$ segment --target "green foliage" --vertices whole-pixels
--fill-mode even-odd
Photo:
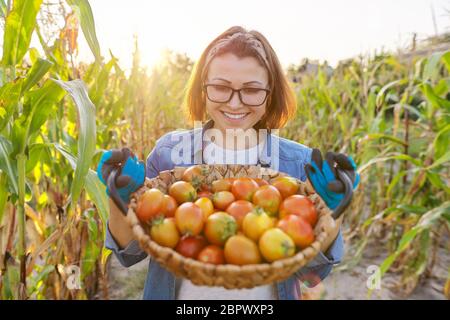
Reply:
[[[104,62],[96,35],[92,12],[88,0],[68,0],[65,5],[77,14],[82,32],[96,60],[88,65],[76,60],[76,54],[67,51],[67,29],[57,30],[61,36],[50,45],[35,20],[43,1],[31,0],[14,0],[5,21],[2,61],[0,67],[0,239],[8,239],[6,246],[0,246],[0,299],[28,298],[45,299],[92,298],[106,274],[106,260],[112,252],[102,247],[109,211],[109,203],[105,191],[94,170],[103,150],[128,146],[141,158],[145,159],[159,137],[170,130],[188,127],[181,108],[186,85],[194,63],[187,56],[167,51],[159,64],[149,71],[140,65],[137,39],[130,72],[122,70],[116,57],[110,52],[110,59]],[[430,254],[443,241],[450,222],[449,204],[450,78],[450,52],[436,52],[427,57],[416,57],[406,61],[390,54],[347,60],[329,74],[327,66],[321,66],[317,74],[303,74],[293,86],[298,100],[297,114],[281,132],[282,136],[325,151],[337,151],[351,154],[358,164],[362,180],[346,218],[348,231],[359,245],[354,263],[360,256],[369,240],[377,239],[377,231],[387,235],[386,249],[388,258],[381,264],[382,272],[400,271],[406,287],[413,288],[432,266]],[[77,265],[81,269],[82,289],[77,291],[69,290],[65,285],[64,266]],[[35,48],[28,48],[33,31],[37,31],[43,54]],[[7,16],[5,1],[0,0],[0,16]],[[20,227],[10,235],[8,230],[14,222]]]

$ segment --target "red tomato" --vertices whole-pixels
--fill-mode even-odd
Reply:
[[[265,185],[258,188],[253,195],[252,201],[255,205],[260,207],[264,209],[270,216],[276,216],[277,213],[282,200],[281,193],[273,186],[269,185]]]
[[[251,202],[244,200],[238,200],[233,202],[227,207],[226,212],[235,218],[237,223],[238,229],[240,229],[242,225],[242,222],[247,213],[251,212],[254,208],[254,206]]]
[[[227,191],[222,191],[215,193],[213,196],[213,202],[215,207],[221,210],[225,210],[235,199],[234,195],[231,192]]]
[[[181,204],[185,202],[194,202],[197,197],[197,193],[195,189],[190,183],[183,181],[178,181],[174,183],[169,187],[169,195],[173,197],[177,202],[179,204]]]
[[[237,200],[244,200],[251,201],[254,192],[257,190],[259,186],[253,179],[249,178],[237,178],[233,183],[231,189],[231,191],[234,195]]]
[[[274,187],[276,187],[284,199],[288,197],[297,193],[299,188],[299,186],[295,178],[291,177],[283,176],[285,177],[278,177],[274,179],[271,183]]]
[[[226,212],[216,212],[209,216],[206,222],[204,233],[208,241],[213,244],[221,246],[225,243],[228,238],[236,234],[237,229],[237,225],[235,219]]]
[[[158,189],[154,188],[145,191],[140,197],[137,206],[136,210],[136,214],[139,220],[144,223],[149,221],[159,215],[162,215],[161,209],[163,205],[164,194]]]
[[[303,218],[299,216],[290,214],[279,221],[277,227],[282,230],[294,241],[295,245],[302,249],[306,248],[313,243],[315,238],[313,230],[310,224]]]
[[[280,206],[279,215],[281,219],[290,214],[292,214],[300,216],[310,223],[313,228],[316,223],[318,218],[316,209],[312,201],[308,198],[302,195],[292,195],[284,200]]]
[[[172,197],[168,195],[164,195],[163,204],[161,210],[163,214],[167,217],[173,217],[178,206],[178,205],[175,199]]]
[[[206,183],[203,183],[200,187],[200,191],[207,191],[211,192],[212,188],[211,189],[211,185],[210,185],[205,182]]]
[[[201,236],[191,236],[187,235],[187,236],[182,237],[178,243],[178,244],[175,249],[177,252],[186,257],[194,259],[197,259],[198,255],[207,244],[206,240]]]
[[[236,265],[259,264],[262,259],[256,243],[242,235],[235,235],[228,239],[225,245],[224,250],[225,258],[226,262],[232,264]]]
[[[196,235],[200,234],[203,228],[204,222],[204,215],[202,209],[198,206],[191,202],[187,202],[180,205],[177,209],[175,213],[175,221],[179,231],[183,234]]]
[[[219,247],[215,245],[208,245],[200,252],[197,259],[202,262],[207,263],[216,264],[214,265],[224,264],[225,262],[224,251]]]

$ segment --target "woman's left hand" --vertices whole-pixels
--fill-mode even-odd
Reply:
[[[352,158],[340,153],[327,152],[325,158],[325,163],[322,159],[322,156],[319,149],[313,149],[311,159],[311,163],[304,167],[310,183],[316,192],[324,201],[329,208],[333,210],[338,206],[344,197],[344,185],[337,177],[336,168],[343,169],[352,181],[354,189],[359,183],[360,177],[356,170],[356,165]],[[322,225],[317,224],[315,228],[319,229],[324,228],[328,235],[322,244],[322,251],[325,253],[335,240],[339,232],[343,217],[342,214],[336,221],[330,216],[326,216],[326,219],[321,219]]]
[[[313,187],[318,194],[324,201],[330,209],[334,210],[340,203],[344,196],[344,185],[337,177],[336,169],[339,168],[345,171],[353,183],[353,188],[354,190],[359,183],[360,177],[356,170],[356,165],[352,158],[341,153],[327,152],[325,156],[325,161],[323,161],[321,153],[319,149],[313,149],[311,159],[311,164],[307,164],[305,167],[306,174]]]

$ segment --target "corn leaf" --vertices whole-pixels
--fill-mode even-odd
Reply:
[[[442,57],[444,56],[445,52],[435,52],[428,58],[423,71],[423,75],[422,77],[423,81],[431,80],[431,81],[435,82],[438,76],[439,76],[440,62]]]
[[[376,100],[376,106],[379,108],[383,105],[387,91],[397,86],[403,85],[408,83],[408,79],[399,79],[401,80],[396,80],[389,83],[382,87],[382,88],[377,95]]]
[[[23,79],[21,79],[16,81],[7,83],[3,86],[0,87],[0,104],[5,111],[3,117],[0,117],[0,133],[8,122],[13,114],[19,102],[21,92],[21,88],[23,83]]]
[[[428,170],[430,170],[443,164],[450,161],[450,150],[447,151],[447,152],[438,159],[431,165],[426,168]]]
[[[439,158],[443,156],[446,151],[448,150],[450,142],[450,124],[446,126],[438,132],[434,140],[433,144],[434,148],[434,152],[435,158]]]
[[[103,97],[108,84],[108,79],[109,81],[110,74],[112,67],[116,64],[117,60],[117,59],[113,57],[108,63],[104,65],[98,77],[94,82],[89,92],[89,96],[90,96],[94,105],[98,105],[100,101]]]
[[[449,113],[450,111],[450,101],[449,101],[438,96],[434,91],[431,85],[425,82],[422,86],[422,90],[425,96],[432,106],[433,106],[437,109],[442,109],[440,108],[446,109]]]
[[[53,80],[57,83],[70,94],[75,103],[78,114],[79,133],[78,142],[78,156],[74,179],[71,186],[71,195],[72,207],[74,208],[77,202],[83,187],[85,186],[85,181],[95,152],[96,144],[96,133],[95,108],[88,96],[86,87],[81,80],[77,80],[66,82],[58,80]]]
[[[15,162],[11,161],[10,156],[12,152],[13,146],[12,148],[11,142],[2,136],[0,136],[0,170],[6,173],[8,177],[10,185],[11,185],[15,194],[18,194],[18,187],[16,178],[17,176],[17,167]]]
[[[389,256],[384,260],[380,266],[380,271],[382,275],[387,271],[395,260],[412,242],[418,234],[425,230],[429,228],[442,216],[450,212],[450,200],[442,204],[438,207],[428,211],[423,215],[415,226],[403,235],[395,252]]]
[[[0,18],[4,19],[5,17],[6,19],[7,12],[7,8],[5,0],[0,0]]]
[[[408,161],[419,167],[423,166],[422,165],[422,162],[418,159],[416,159],[408,155],[402,154],[396,154],[398,155],[394,155],[383,157],[374,158],[369,161],[360,167],[358,168],[358,172],[361,173],[368,169],[371,166],[376,163],[380,162],[384,162],[392,160],[401,160]]]
[[[87,175],[86,180],[86,190],[89,196],[94,203],[97,209],[103,225],[103,235],[106,230],[106,225],[109,215],[109,204],[108,197],[106,193],[106,188],[101,182],[98,178],[96,172],[90,169]],[[57,143],[53,143],[54,147],[67,159],[74,170],[77,165],[78,159],[73,155],[66,149]]]
[[[84,218],[87,223],[87,226],[89,239],[83,249],[81,263],[81,280],[83,280],[91,273],[95,266],[97,259],[101,253],[101,249],[98,244],[99,241],[97,220],[95,218],[95,211],[92,209],[88,209],[83,213]]]
[[[5,29],[3,43],[3,51],[2,64],[5,66],[14,66],[21,63],[24,56],[28,49],[36,22],[36,17],[40,7],[42,0],[14,0],[12,8],[6,19]]]
[[[450,72],[450,51],[447,51],[446,53],[442,55],[442,60],[447,69],[448,72]]]
[[[0,171],[0,229],[1,229],[3,218],[5,211],[6,202],[8,197],[7,183],[8,183],[6,174],[7,173]]]
[[[38,58],[36,62],[29,71],[27,76],[23,84],[21,94],[22,94],[32,88],[47,72],[51,67],[53,63],[49,61],[44,59]]]
[[[100,46],[96,34],[95,24],[91,7],[88,0],[67,0],[68,4],[73,8],[77,15],[80,21],[82,30],[88,44],[97,62],[97,63],[101,63],[101,55]]]

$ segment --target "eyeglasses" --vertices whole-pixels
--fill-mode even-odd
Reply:
[[[232,98],[235,92],[237,92],[241,102],[248,106],[254,106],[254,107],[262,105],[266,100],[271,90],[267,89],[250,87],[238,89],[234,89],[230,87],[225,85],[211,84],[205,84],[204,89],[206,93],[209,100],[216,103],[225,103],[229,102]]]

